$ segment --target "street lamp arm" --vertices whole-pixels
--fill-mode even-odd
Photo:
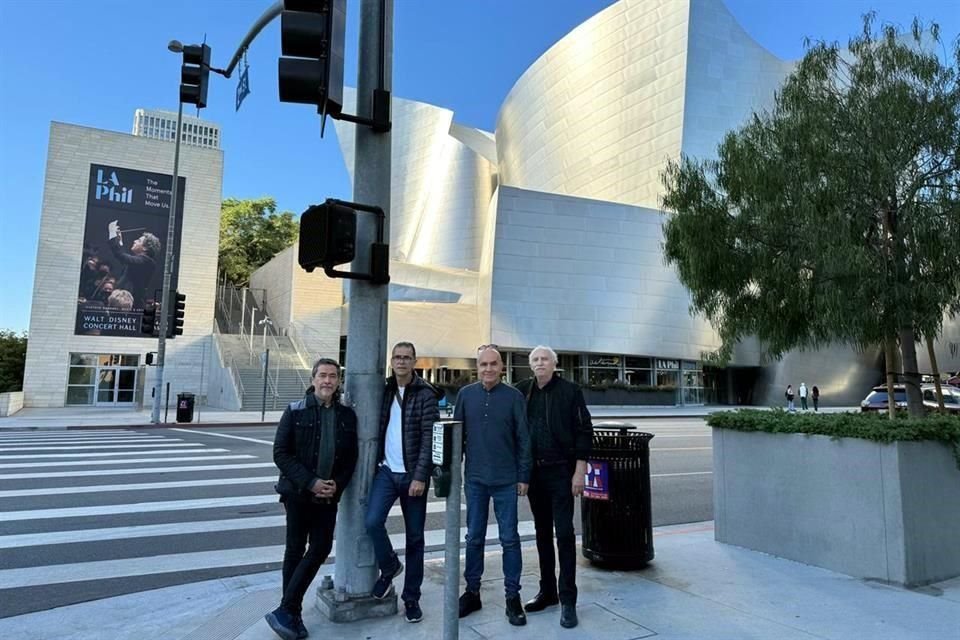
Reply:
[[[237,50],[226,69],[219,69],[211,67],[211,70],[227,78],[229,78],[251,43],[263,29],[268,24],[275,18],[281,14],[284,5],[283,0],[277,0],[263,13],[250,29],[239,46]]]

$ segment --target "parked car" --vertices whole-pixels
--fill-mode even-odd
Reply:
[[[888,391],[886,385],[879,385],[874,387],[861,403],[861,412],[874,412],[885,413],[888,409]],[[894,390],[896,406],[899,409],[907,409],[907,404],[906,392],[904,384],[894,384]]]
[[[952,414],[960,414],[960,388],[956,388],[944,385],[941,385],[942,390],[945,410]],[[939,407],[937,400],[936,393],[934,385],[923,385],[922,390],[923,403],[926,411],[937,411]]]
[[[960,371],[959,371],[947,380],[947,384],[955,387],[960,388]]]

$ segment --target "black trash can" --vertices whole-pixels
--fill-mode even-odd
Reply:
[[[630,424],[606,422],[595,425],[592,451],[588,464],[584,498],[581,502],[582,530],[582,554],[597,565],[621,569],[635,569],[645,565],[654,558],[650,479],[649,444],[653,434],[636,431]]]
[[[176,422],[181,423],[191,423],[193,420],[195,401],[195,395],[192,393],[179,393],[177,396]]]

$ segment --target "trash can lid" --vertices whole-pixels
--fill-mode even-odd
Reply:
[[[593,424],[594,435],[604,436],[607,435],[614,435],[631,438],[637,438],[652,439],[654,434],[646,432],[640,431],[637,426],[626,422],[608,421]]]

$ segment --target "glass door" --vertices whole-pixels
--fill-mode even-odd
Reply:
[[[137,374],[137,368],[99,365],[97,369],[96,384],[96,406],[117,406],[132,405],[135,397]]]

